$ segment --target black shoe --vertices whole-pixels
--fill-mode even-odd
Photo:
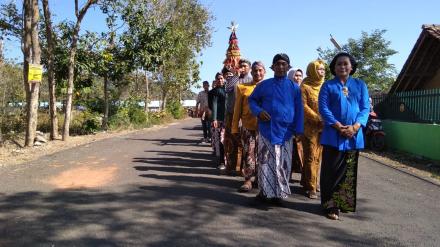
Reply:
[[[282,198],[271,198],[270,201],[274,206],[283,207],[284,207],[284,202]]]

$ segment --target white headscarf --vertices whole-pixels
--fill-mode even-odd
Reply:
[[[303,71],[298,68],[294,68],[289,71],[287,76],[289,80],[290,79],[293,83],[294,82],[298,84],[299,83],[295,81],[294,76],[296,72],[296,71],[300,70],[301,72]]]

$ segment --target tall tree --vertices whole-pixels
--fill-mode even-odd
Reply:
[[[55,55],[54,57],[55,41],[53,31],[50,8],[49,7],[48,0],[42,0],[44,14],[45,30],[46,37],[47,43],[47,73],[48,77],[49,97],[49,107],[51,128],[50,133],[50,137],[52,140],[58,137],[58,121],[56,109],[56,87],[55,78],[54,63]]]
[[[74,75],[75,57],[77,49],[77,43],[82,20],[90,7],[94,4],[96,4],[98,0],[88,0],[83,7],[79,11],[79,5],[78,0],[75,0],[75,9],[76,23],[71,36],[71,41],[69,55],[68,75],[67,96],[65,110],[65,114],[63,127],[62,140],[65,141],[69,138],[70,134],[69,130],[70,126],[72,105],[74,85]]]
[[[41,59],[41,50],[39,41],[38,30],[39,13],[38,0],[23,0],[23,7],[24,12],[23,19],[23,37],[22,41],[24,60],[23,70],[24,82],[24,88],[26,93],[27,105],[27,122],[25,142],[25,146],[32,146],[34,142],[37,127],[38,111],[39,82],[30,82],[28,76],[29,68],[30,64],[40,65]]]
[[[391,42],[387,40],[383,37],[387,30],[375,30],[370,33],[363,32],[359,39],[350,38],[346,44],[342,45],[342,51],[348,52],[355,57],[358,63],[358,68],[356,74],[356,76],[364,80],[368,85],[370,90],[381,91],[386,91],[394,81],[396,76],[396,72],[394,64],[389,63],[389,58],[398,52],[390,48]],[[339,51],[338,49],[326,49],[318,48],[317,50],[320,58],[324,60],[329,64],[332,59]],[[326,74],[330,77],[330,72]]]
[[[3,71],[3,50],[3,40],[0,36],[0,78],[4,78]],[[3,138],[2,131],[3,117],[5,113],[3,103],[0,107],[1,107],[0,126],[0,148],[3,144]],[[4,89],[3,98],[4,100],[5,96],[6,93]],[[4,80],[0,81],[0,85],[4,82],[2,81]],[[2,104],[4,101],[3,99]]]

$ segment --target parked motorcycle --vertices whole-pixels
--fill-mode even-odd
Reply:
[[[367,147],[375,151],[383,151],[385,148],[385,133],[383,129],[382,123],[375,112],[371,111],[369,115],[369,118],[366,127],[365,136]]]

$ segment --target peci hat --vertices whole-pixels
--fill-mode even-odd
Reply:
[[[288,55],[284,53],[279,53],[274,56],[272,64],[275,64],[277,61],[282,60],[286,61],[288,64],[289,66],[290,64],[290,60]]]

